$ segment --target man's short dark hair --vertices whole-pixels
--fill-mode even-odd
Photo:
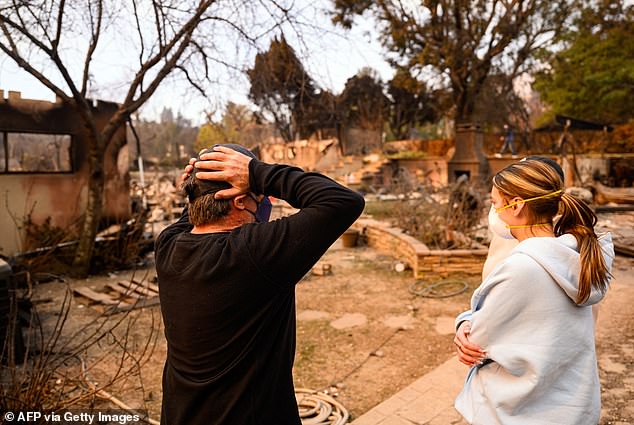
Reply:
[[[195,199],[190,203],[188,211],[190,223],[195,226],[210,224],[229,214],[231,207],[231,203],[232,199],[214,199],[215,193],[211,193],[199,197]]]
[[[194,168],[193,172],[182,185],[183,192],[187,195],[190,205],[188,211],[190,223],[196,226],[212,223],[223,217],[228,215],[231,209],[231,199],[214,199],[215,193],[221,190],[231,188],[229,182],[197,179],[196,174],[200,171],[207,171]],[[254,153],[241,145],[233,144],[219,144],[200,152],[198,158],[202,155],[209,152],[213,152],[216,146],[222,146],[227,147],[255,159],[257,158]]]

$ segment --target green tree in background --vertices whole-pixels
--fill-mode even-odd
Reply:
[[[197,135],[194,145],[196,152],[200,152],[200,151],[216,144],[226,143],[225,135],[221,124],[213,122],[209,122],[201,126]]]
[[[390,133],[390,138],[396,140],[401,140],[409,138],[411,129],[423,123],[437,121],[440,115],[438,99],[440,98],[439,93],[433,93],[429,92],[424,82],[417,79],[412,76],[408,69],[402,68],[398,68],[394,76],[387,84],[387,90],[390,102],[389,107],[388,122]]]
[[[530,115],[524,99],[517,94],[513,87],[513,81],[503,74],[491,74],[485,81],[477,100],[474,115],[477,121],[486,123],[496,128],[501,131],[504,124],[514,127],[516,132],[520,131],[529,131],[530,125]]]
[[[232,102],[228,102],[226,108],[220,121],[214,121],[208,113],[208,123],[201,126],[195,141],[194,146],[196,153],[215,144],[233,143],[247,145],[244,140],[244,131],[253,121],[253,113],[249,110],[247,106],[238,104]]]
[[[356,75],[348,79],[342,92],[338,98],[338,107],[341,124],[347,127],[355,127],[370,130],[379,130],[383,128],[383,124],[387,113],[387,106],[389,101],[383,92],[383,85],[374,71],[368,68],[364,68]]]
[[[440,86],[451,88],[454,116],[456,123],[472,120],[477,99],[489,74],[507,74],[511,80],[527,71],[532,63],[533,54],[559,34],[575,7],[575,0],[537,0],[515,1],[465,0],[440,0],[415,2],[394,0],[334,0],[334,22],[348,28],[352,27],[356,16],[369,15],[375,18],[381,31],[382,42],[389,51],[393,62],[408,69],[429,73]]]
[[[292,48],[283,37],[272,39],[269,49],[256,55],[254,66],[246,72],[251,84],[249,98],[262,110],[264,121],[269,120],[273,122],[284,140],[288,142],[294,140],[296,135],[305,136],[306,130],[302,127],[306,121],[305,116],[316,95],[315,85]]]
[[[623,123],[634,117],[634,6],[625,6],[623,1],[605,1],[596,6],[586,8],[571,32],[567,33],[563,39],[566,48],[548,57],[549,67],[537,75],[534,86],[539,92],[543,100],[551,106],[553,113],[567,115],[582,119],[607,123]]]

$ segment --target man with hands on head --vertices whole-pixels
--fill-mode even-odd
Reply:
[[[181,218],[162,232],[156,241],[156,263],[168,351],[163,376],[163,400],[161,422],[168,425],[181,424],[301,424],[294,394],[292,371],[295,348],[295,286],[335,241],[357,218],[365,204],[360,195],[319,174],[306,172],[292,166],[267,164],[258,160],[248,149],[238,145],[218,145],[203,152],[186,167],[182,186],[190,201]],[[269,223],[270,205],[267,196],[283,199],[300,212]]]

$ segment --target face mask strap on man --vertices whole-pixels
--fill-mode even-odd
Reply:
[[[269,221],[272,209],[272,205],[271,202],[267,196],[263,197],[262,201],[258,201],[256,197],[251,193],[247,194],[256,204],[256,208],[255,213],[247,208],[244,209],[248,212],[254,216],[256,222],[261,223],[265,223]]]

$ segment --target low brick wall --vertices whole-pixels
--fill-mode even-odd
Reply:
[[[369,246],[381,252],[394,257],[408,264],[413,271],[414,278],[419,279],[424,277],[428,273],[437,273],[443,275],[458,272],[473,274],[480,274],[487,255],[487,249],[480,249],[470,250],[466,249],[456,250],[430,250],[425,244],[409,235],[403,233],[401,229],[391,227],[386,223],[370,219],[359,219],[352,227],[362,232],[365,236]]]

